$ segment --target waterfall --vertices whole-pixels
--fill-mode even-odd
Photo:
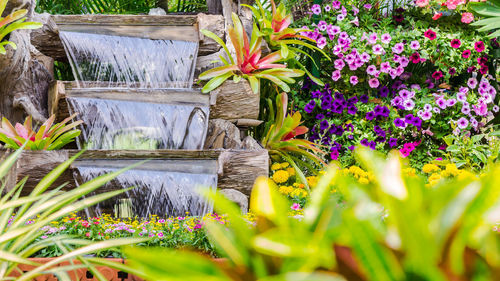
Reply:
[[[202,188],[215,189],[217,184],[216,160],[153,160],[137,168],[124,172],[113,181],[98,189],[102,192],[123,188],[136,187],[120,195],[103,202],[87,210],[87,215],[96,216],[106,213],[121,217],[131,217],[135,216],[146,217],[152,215],[165,216],[185,216],[187,211],[191,215],[201,216],[212,211],[212,203],[204,199],[196,190]],[[75,162],[77,185],[79,181],[85,182],[107,173],[116,171],[121,168],[134,163],[134,160],[82,160]]]
[[[82,128],[82,133],[78,141],[79,148],[98,149],[202,149],[206,138],[209,112],[209,106],[153,103],[145,102],[78,97],[67,97],[70,112],[79,113],[78,118],[84,121]]]
[[[107,35],[77,32],[61,31],[60,37],[68,57],[79,88],[103,87],[108,88],[124,87],[131,88],[192,88],[194,69],[198,48],[198,42],[167,40],[154,40],[145,38],[122,36]]]

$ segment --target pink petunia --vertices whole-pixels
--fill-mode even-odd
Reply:
[[[461,20],[462,22],[467,24],[471,23],[474,19],[474,15],[473,14],[469,12],[466,12],[462,14]]]

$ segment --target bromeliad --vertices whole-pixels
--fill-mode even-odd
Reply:
[[[22,29],[36,29],[42,27],[42,23],[32,22],[25,22],[26,18],[25,17],[28,11],[25,9],[21,9],[13,12],[5,17],[1,17],[6,7],[8,0],[0,0],[0,54],[6,54],[5,46],[8,45],[14,49],[18,48],[14,42],[6,41],[2,41],[8,34],[15,30]]]
[[[319,166],[326,165],[319,155],[324,153],[316,144],[304,139],[297,139],[296,137],[308,133],[308,127],[302,126],[301,114],[299,112],[289,113],[287,111],[288,97],[286,93],[282,93],[277,96],[276,101],[277,107],[276,117],[273,124],[269,128],[265,137],[262,141],[262,145],[267,149],[271,155],[276,155],[284,159],[294,167],[302,182],[307,186],[307,181],[304,175],[298,167],[296,163],[309,168],[310,171],[315,171],[314,167],[300,158],[304,157],[313,162]]]
[[[267,79],[279,86],[283,90],[287,92],[291,90],[287,83],[295,83],[294,77],[299,77],[304,75],[304,71],[296,69],[287,68],[285,64],[277,63],[287,58],[283,56],[281,51],[274,52],[262,58],[262,52],[261,47],[262,41],[262,37],[258,35],[258,28],[254,25],[250,41],[237,15],[233,13],[232,18],[234,25],[228,29],[228,33],[235,50],[236,56],[236,60],[234,59],[226,45],[218,36],[211,32],[206,30],[202,30],[203,34],[208,37],[213,39],[223,47],[229,59],[229,61],[221,55],[220,59],[224,64],[224,66],[214,68],[203,73],[198,77],[202,80],[211,80],[203,87],[202,91],[206,93],[220,86],[223,82],[232,77],[235,82],[239,82],[242,78],[248,80],[254,93],[258,93],[260,86],[260,79]]]
[[[55,115],[53,115],[39,128],[38,132],[32,129],[32,117],[28,116],[23,124],[18,123],[14,126],[4,117],[2,120],[0,131],[0,141],[4,142],[7,148],[18,149],[26,143],[25,148],[29,150],[56,150],[73,141],[76,137],[80,135],[80,130],[74,128],[83,123],[83,121],[77,121],[67,125],[67,123],[76,116],[76,113],[63,121],[54,125]]]

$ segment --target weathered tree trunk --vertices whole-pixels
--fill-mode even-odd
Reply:
[[[222,14],[222,5],[221,0],[207,0],[207,6],[209,15],[210,14]]]
[[[4,116],[13,121],[22,121],[26,115],[32,115],[35,121],[42,122],[47,118],[47,92],[53,77],[51,72],[53,60],[45,56],[36,49],[30,42],[30,30],[19,30],[10,34],[9,40],[17,44],[17,51],[7,47],[7,55],[0,55],[0,115]],[[22,7],[29,10],[28,19],[29,21],[34,13],[34,5],[30,1],[11,0],[5,13],[7,14],[17,7]]]

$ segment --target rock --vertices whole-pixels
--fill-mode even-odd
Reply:
[[[258,119],[260,107],[260,93],[254,93],[251,88],[249,82],[243,79],[236,84],[232,79],[228,79],[222,85],[210,92],[210,119],[217,119],[233,120],[242,119]]]
[[[234,189],[224,189],[219,191],[222,194],[229,200],[235,203],[240,207],[242,214],[246,214],[248,211],[248,197],[244,194]]]
[[[249,136],[246,136],[242,142],[241,148],[247,150],[260,150],[264,149],[253,137]]]
[[[165,15],[167,14],[165,10],[162,8],[153,8],[149,11],[148,15]]]
[[[232,122],[221,119],[214,119],[209,121],[207,137],[204,148],[207,149],[241,149],[240,131]]]
[[[224,40],[225,34],[225,21],[223,15],[209,15],[201,13],[196,16],[198,16],[198,21],[200,33],[199,35],[200,39],[200,46],[199,55],[202,56],[212,54],[220,50],[222,47],[212,39],[207,37],[200,32],[204,29],[212,32]]]
[[[50,14],[46,13],[42,14],[35,14],[33,20],[33,21],[40,22],[44,25],[42,28],[31,31],[31,42],[35,48],[45,55],[53,58],[59,61],[67,61],[66,55],[62,46],[63,46],[59,36],[59,30],[57,25]]]
[[[199,56],[197,59],[195,70],[195,77],[197,77],[202,73],[210,69],[220,66],[224,65],[223,64],[220,60],[219,56],[227,57],[224,50],[222,49],[217,52],[209,55],[203,56]]]

